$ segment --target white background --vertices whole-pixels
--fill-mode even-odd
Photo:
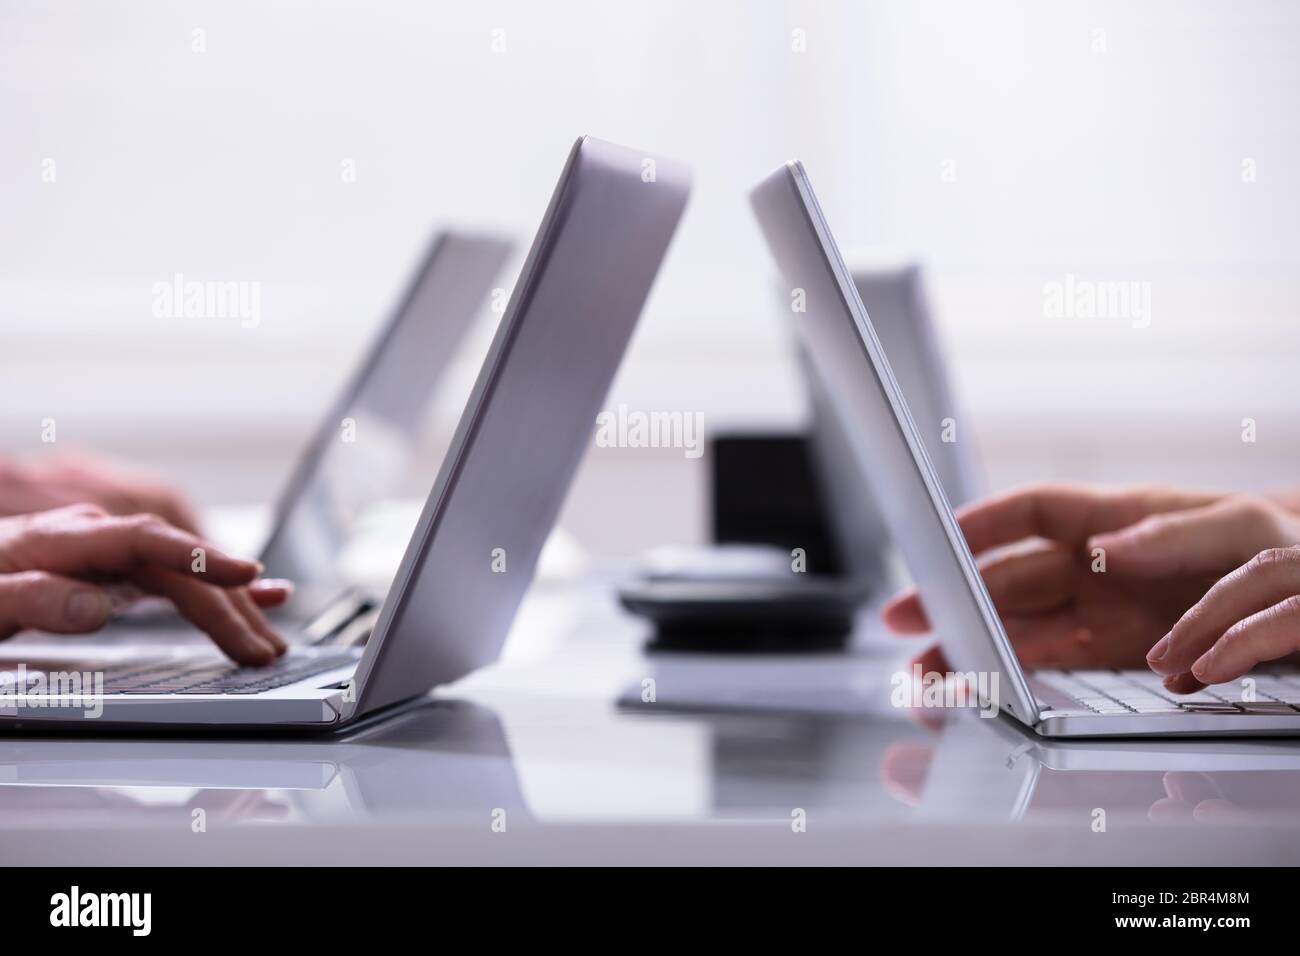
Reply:
[[[1150,478],[1249,488],[1300,482],[1300,186],[1300,6],[1284,2],[653,2],[57,3],[2,1],[0,12],[0,450],[40,453],[40,421],[55,418],[60,442],[146,460],[171,473],[206,504],[261,500],[273,492],[316,416],[391,303],[428,234],[439,223],[492,227],[529,239],[572,139],[583,132],[686,159],[696,170],[694,198],[611,399],[643,409],[701,411],[710,429],[796,423],[803,412],[774,295],[772,270],[745,203],[745,190],[783,159],[803,158],[844,249],[877,248],[921,257],[963,405],[962,440],[978,440],[991,486],[1049,477]],[[706,464],[672,452],[597,450],[570,501],[567,524],[592,546],[616,551],[701,535]],[[149,287],[180,272],[190,279],[261,282],[264,318],[256,330],[222,319],[155,319]],[[1153,324],[1046,318],[1042,285],[1065,277],[1151,282]],[[493,318],[488,313],[454,379],[467,383]],[[454,388],[433,426],[445,432],[457,413]],[[1242,418],[1258,421],[1258,443],[1240,441]],[[357,182],[342,182],[343,160],[356,161]],[[57,182],[41,182],[44,160],[54,159]],[[805,31],[807,52],[792,51],[793,30]],[[1242,182],[1245,159],[1254,160],[1258,181]],[[505,53],[492,52],[493,30],[504,30]],[[194,29],[204,30],[207,52],[193,52]]]

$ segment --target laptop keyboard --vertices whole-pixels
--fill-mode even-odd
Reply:
[[[1035,671],[1031,678],[1031,687],[1036,683],[1063,695],[1079,708],[1103,715],[1194,713],[1238,713],[1275,715],[1300,714],[1300,675],[1268,674],[1249,675],[1255,681],[1253,701],[1243,700],[1246,688],[1240,681],[1212,686],[1191,694],[1183,695],[1174,694],[1163,687],[1161,676],[1152,672],[1089,670],[1085,671]]]
[[[334,669],[355,664],[356,658],[349,654],[311,655],[297,655],[290,651],[271,665],[264,667],[246,667],[227,662],[198,665],[187,663],[165,662],[142,666],[128,665],[118,670],[105,671],[104,694],[255,694],[291,684]]]

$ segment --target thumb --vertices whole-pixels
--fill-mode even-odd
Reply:
[[[1224,573],[1235,568],[1259,551],[1259,528],[1264,516],[1252,511],[1247,503],[1229,500],[1202,507],[1153,515],[1125,528],[1092,536],[1086,546],[1095,558],[1099,549],[1103,552],[1107,569],[1140,576],[1160,576],[1176,574]]]
[[[70,578],[41,571],[25,571],[17,573],[0,575],[0,638],[8,637],[23,629],[34,629],[57,633],[84,633],[97,630],[106,623],[113,611],[113,601],[103,588]]]

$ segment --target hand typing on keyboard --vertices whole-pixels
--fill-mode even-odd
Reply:
[[[1266,549],[1218,581],[1151,650],[1146,658],[1152,669],[1165,676],[1165,686],[1180,692],[1191,692],[1207,685],[1235,680],[1263,662],[1276,660],[1300,651],[1300,546]]]
[[[1180,623],[1186,613],[1199,620],[1194,608],[1221,577],[1262,549],[1300,543],[1300,518],[1277,500],[1182,490],[1161,486],[1109,488],[1065,484],[1036,486],[1000,495],[958,510],[958,520],[1021,663],[1027,667],[1126,668],[1143,666],[1154,643],[1178,624],[1183,651],[1163,666],[1189,670],[1196,659],[1190,649],[1208,650],[1207,632]],[[883,610],[886,625],[899,634],[917,634],[930,630],[919,595],[911,590],[892,599]],[[1191,692],[1204,685],[1153,663],[1172,691]],[[950,670],[933,652],[926,660],[937,669]],[[1300,565],[1297,561],[1294,592],[1300,596]],[[1207,671],[1212,682],[1230,679]],[[1300,635],[1299,616],[1291,630]]]
[[[0,639],[29,628],[58,633],[87,633],[104,626],[118,603],[143,592],[168,598],[187,619],[206,632],[229,657],[242,664],[268,664],[285,651],[286,645],[258,609],[282,603],[291,591],[287,581],[258,580],[259,564],[226,555],[200,538],[152,515],[112,516],[96,505],[75,505],[48,511],[0,519]]]

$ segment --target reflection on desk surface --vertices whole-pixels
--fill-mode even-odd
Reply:
[[[1099,817],[1129,823],[1226,825],[1300,820],[1300,741],[1278,738],[1255,740],[1111,740],[1059,742],[1035,737],[1007,718],[985,720],[964,712],[943,724],[931,742],[898,745],[889,755],[885,776],[907,783],[899,790],[915,796],[919,811],[941,817],[971,815],[973,789],[985,793],[978,801],[989,807],[1006,806],[1009,820],[1043,818],[1092,826]]]
[[[33,739],[0,741],[0,826],[89,822],[191,823],[196,810],[203,810],[204,823],[256,821],[321,822],[364,814],[416,812],[440,816],[452,823],[496,809],[522,812],[522,802],[498,719],[488,708],[459,701],[431,701],[344,738],[212,740],[106,738],[93,740]]]
[[[1027,820],[1088,828],[1100,807],[1113,825],[1238,824],[1300,817],[1300,745],[1291,742],[1193,741],[1058,744],[1034,739],[1008,721],[964,713],[937,726],[924,726],[901,716],[639,710],[534,699],[494,709],[469,701],[436,699],[345,739],[257,740],[0,740],[0,826],[190,826],[199,809],[207,826],[254,823],[323,825],[389,820],[475,827],[508,818],[511,826],[553,822],[746,821],[788,826],[796,810],[812,821],[1010,824]]]
[[[1048,825],[1087,836],[1099,808],[1111,825],[1300,823],[1300,740],[1047,741],[1002,718],[984,719],[965,709],[936,724],[921,719],[935,714],[889,706],[890,675],[897,665],[898,645],[857,646],[846,653],[763,655],[644,654],[642,627],[617,612],[608,597],[535,591],[523,613],[505,663],[479,672],[419,706],[341,738],[131,739],[0,738],[0,828],[190,827],[198,809],[208,826],[249,824],[329,827],[388,823],[477,828],[507,818],[511,827],[541,824],[745,822],[787,828],[798,809],[812,826]],[[653,703],[642,700],[647,679],[656,685]]]

